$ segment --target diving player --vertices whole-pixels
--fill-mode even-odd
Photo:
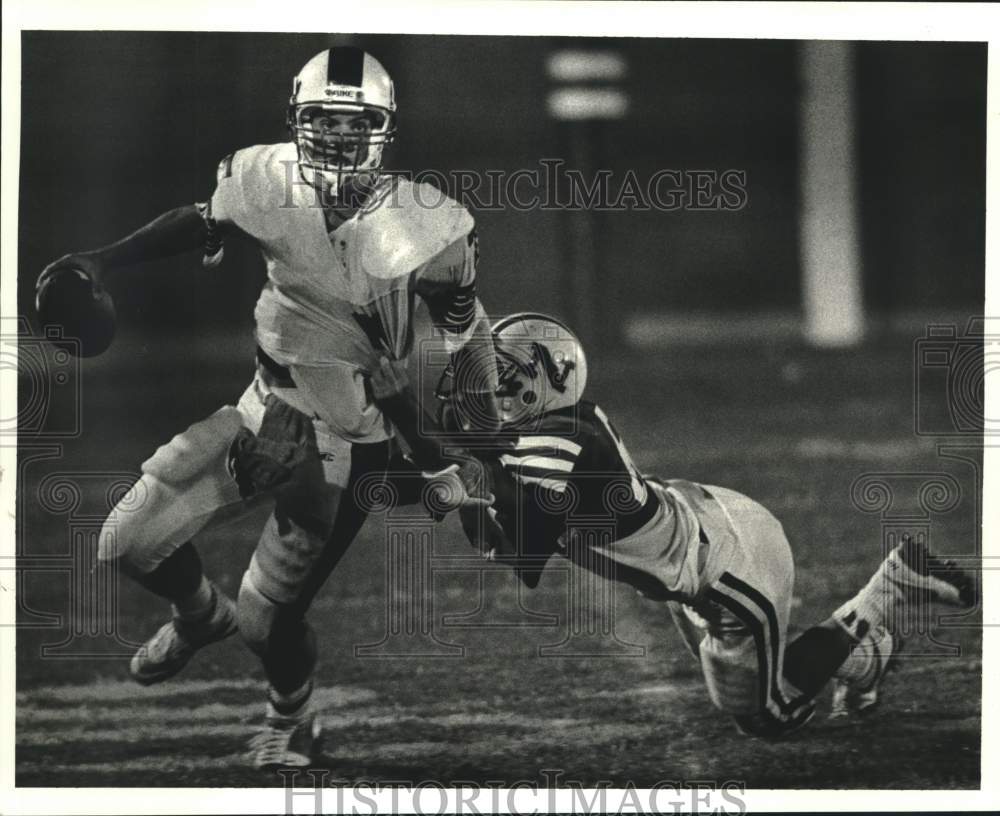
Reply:
[[[173,605],[174,615],[134,656],[129,670],[140,684],[158,683],[176,674],[199,648],[238,631],[262,661],[268,682],[265,724],[255,743],[255,764],[262,768],[308,765],[317,728],[310,704],[316,658],[315,636],[305,616],[312,600],[359,530],[367,514],[355,499],[354,485],[366,475],[385,471],[392,428],[372,399],[365,379],[381,355],[405,361],[413,343],[414,295],[420,295],[457,366],[480,358],[475,367],[486,372],[482,393],[466,395],[494,415],[495,372],[489,328],[475,294],[477,250],[473,218],[464,207],[434,191],[382,172],[383,151],[396,135],[396,102],[391,77],[374,57],[354,47],[333,47],[313,56],[295,77],[286,117],[291,141],[241,149],[221,161],[211,201],[172,210],[123,240],[98,250],[68,255],[47,266],[38,284],[59,267],[81,267],[99,286],[113,270],[203,246],[205,267],[221,263],[226,236],[239,232],[256,242],[267,264],[267,279],[256,306],[257,371],[236,406],[226,406],[172,439],[142,465],[143,476],[112,512],[101,534],[100,559],[118,561],[123,571]],[[236,605],[205,577],[191,540],[220,510],[261,494],[274,495],[275,506],[243,578]]]
[[[547,560],[557,552],[596,574],[626,582],[651,599],[665,602],[688,647],[700,661],[710,698],[717,708],[732,715],[742,732],[764,738],[782,737],[811,719],[816,697],[832,677],[836,679],[835,704],[840,710],[865,710],[877,702],[878,684],[899,648],[887,618],[916,591],[928,598],[958,605],[972,605],[974,586],[971,577],[909,540],[894,549],[860,592],[823,621],[787,643],[794,574],[792,553],[781,525],[762,505],[733,490],[681,480],[664,481],[640,474],[615,427],[598,405],[581,400],[587,377],[587,362],[579,342],[564,324],[540,314],[516,314],[499,321],[493,328],[498,364],[500,413],[506,447],[495,451],[469,450],[486,464],[494,506],[459,510],[468,537],[489,559],[510,564],[527,586],[535,586]],[[418,411],[400,367],[384,359],[373,379],[373,388],[406,438],[405,406]],[[445,432],[475,428],[479,416],[448,383],[459,379],[447,371],[438,392],[446,401],[439,421]]]

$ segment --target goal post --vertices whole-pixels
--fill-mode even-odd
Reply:
[[[858,343],[864,335],[864,327],[856,166],[856,146],[855,57],[853,43],[838,41],[807,41],[800,46],[799,67],[802,88],[799,126],[801,211],[800,236],[804,335],[808,342],[818,347],[845,347]]]

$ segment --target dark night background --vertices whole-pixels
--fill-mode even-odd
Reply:
[[[349,41],[373,51],[396,80],[400,134],[388,157],[394,168],[487,171],[537,167],[541,158],[571,158],[569,133],[547,116],[546,56],[557,47],[618,49],[629,62],[627,118],[592,129],[594,165],[643,179],[660,169],[746,171],[748,205],[737,211],[593,213],[594,308],[611,341],[634,315],[670,315],[646,322],[661,328],[710,311],[729,339],[646,348],[586,343],[591,364],[586,394],[613,418],[641,472],[729,487],[760,501],[780,519],[795,553],[792,631],[822,620],[868,581],[892,536],[919,515],[913,476],[948,478],[961,487],[956,505],[919,521],[934,550],[978,565],[981,554],[983,433],[955,425],[952,380],[983,392],[976,364],[923,364],[914,352],[929,322],[961,322],[983,312],[987,46],[974,43],[860,43],[855,47],[859,192],[868,338],[858,347],[816,350],[803,344],[795,319],[800,304],[798,159],[799,43],[775,41],[177,33],[28,32],[23,35],[18,289],[20,313],[34,320],[33,286],[43,265],[65,253],[110,243],[168,209],[210,196],[219,159],[242,146],[285,140],[284,117],[293,76],[313,53]],[[826,706],[802,734],[778,743],[746,739],[709,703],[702,674],[660,606],[603,581],[583,603],[570,587],[576,568],[554,558],[536,591],[521,591],[511,572],[471,551],[454,517],[435,527],[433,593],[407,593],[389,581],[385,517],[373,515],[309,611],[320,645],[318,701],[328,737],[324,764],[337,780],[535,780],[542,768],[559,768],[585,785],[648,788],[663,779],[740,780],[749,788],[978,789],[982,781],[980,613],[934,610],[933,644],[916,637],[883,687],[880,709],[867,718],[828,719]],[[233,241],[220,269],[204,271],[197,252],[124,271],[109,285],[117,303],[119,336],[103,356],[61,362],[50,343],[22,338],[19,347],[16,783],[109,788],[281,785],[252,771],[244,752],[264,713],[262,669],[237,636],[201,652],[177,679],[142,691],[127,678],[127,658],[168,616],[168,605],[123,578],[105,605],[88,559],[116,494],[161,443],[239,396],[253,376],[252,311],[265,271],[255,250]],[[569,214],[507,210],[476,213],[482,252],[478,290],[490,314],[529,309],[570,317],[578,275],[568,267]],[[245,519],[204,530],[195,540],[209,575],[234,596],[270,507]],[[461,662],[408,652],[360,658],[356,647],[386,639],[398,604],[434,595],[419,624],[464,650]],[[616,637],[644,650],[641,659],[574,653],[569,631],[585,617],[588,627],[614,620]],[[869,474],[899,477],[894,517],[857,502],[851,485]],[[785,335],[753,338],[739,334],[750,323],[788,325]],[[945,340],[945,352],[978,342]],[[541,658],[539,648],[572,647]]]
[[[309,55],[333,43],[352,41],[375,53],[396,80],[400,134],[388,157],[394,168],[479,171],[535,168],[542,157],[567,157],[566,144],[545,109],[547,53],[560,46],[611,48],[628,58],[631,110],[625,119],[600,126],[595,159],[619,178],[630,168],[643,181],[658,169],[746,170],[748,204],[739,212],[616,212],[597,218],[601,298],[612,314],[696,310],[796,310],[799,300],[796,43],[789,41],[617,40],[451,36],[360,36],[206,33],[28,32],[23,37],[19,306],[29,315],[33,280],[44,264],[64,252],[108,243],[171,207],[210,196],[218,159],[241,146],[285,140],[284,115],[292,77]],[[858,166],[867,306],[875,313],[973,306],[984,298],[985,125],[986,47],[975,43],[862,43],[857,46]],[[263,270],[251,251],[239,251],[221,271],[203,273],[194,255],[151,265],[145,285],[114,287],[123,329],[217,326],[247,328]],[[522,308],[564,313],[567,275],[563,212],[481,212],[478,219],[483,256],[480,294],[489,311],[499,314]]]

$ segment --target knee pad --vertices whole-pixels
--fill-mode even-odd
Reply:
[[[298,599],[323,551],[327,536],[302,527],[277,509],[268,519],[248,569],[254,585],[259,591],[279,604],[292,604]]]
[[[281,608],[257,588],[248,569],[242,579],[237,602],[237,619],[239,630],[248,647],[260,657],[265,654]]]
[[[243,424],[242,414],[234,406],[224,406],[205,420],[195,423],[163,445],[148,459],[141,466],[143,473],[154,476],[164,482],[174,484],[187,481],[213,465],[217,459],[226,455],[233,440]]]
[[[119,561],[126,572],[144,574],[151,572],[190,537],[191,521],[183,512],[182,506],[175,501],[175,491],[154,476],[144,474],[119,501],[103,524],[99,539],[98,560],[104,562]]]
[[[304,620],[301,610],[296,607],[277,603],[268,597],[257,587],[252,572],[248,569],[243,576],[237,602],[237,620],[240,631],[249,648],[264,659],[283,658],[289,662],[311,664],[315,659],[315,637],[309,624]]]
[[[242,416],[236,408],[226,406],[202,422],[193,425],[160,448],[142,466],[143,475],[122,498],[109,515],[101,530],[98,556],[101,561],[119,560],[128,572],[146,574],[156,569],[167,557],[206,525],[220,508],[240,502],[238,488],[226,470],[226,456],[230,444],[242,425]]]
[[[146,472],[122,498],[109,515],[101,530],[98,556],[101,561],[121,560],[126,569],[144,574],[152,571],[173,552],[205,527],[221,508],[237,505],[240,499],[237,487],[225,471],[225,464],[220,460],[219,467],[181,484],[170,483]]]

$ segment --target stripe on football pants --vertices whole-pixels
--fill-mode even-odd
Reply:
[[[761,592],[744,581],[727,572],[718,579],[735,593],[742,594],[751,607],[755,606],[766,618],[771,661],[773,667],[778,667],[781,643],[783,635],[778,623],[777,613],[771,601]],[[787,713],[810,703],[811,699],[803,695],[790,701],[785,696],[781,689],[779,677],[775,673],[774,682],[774,689],[775,699]]]
[[[751,589],[771,611],[772,615],[760,607],[755,599],[750,597],[732,583],[750,588],[746,584],[725,572],[716,584],[708,589],[708,597],[730,612],[748,628],[754,638],[760,682],[760,698],[758,702],[761,711],[767,712],[781,722],[791,724],[808,715],[809,711],[808,701],[804,701],[806,706],[802,711],[803,701],[788,703],[778,682],[776,671],[780,642],[780,633],[777,626],[777,618],[769,601],[762,595]]]

